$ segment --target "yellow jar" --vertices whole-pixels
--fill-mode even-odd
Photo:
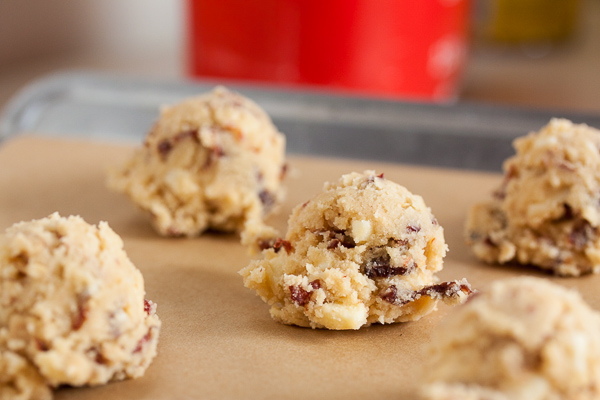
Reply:
[[[568,38],[574,30],[576,24],[579,1],[575,0],[482,0],[487,2],[486,18],[484,33],[491,40],[508,43],[541,42],[557,42]]]

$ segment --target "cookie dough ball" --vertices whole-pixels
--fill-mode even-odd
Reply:
[[[434,274],[442,269],[442,262],[447,250],[442,229],[421,197],[371,171],[343,175],[338,182],[325,184],[323,192],[305,203],[295,208],[288,222],[288,231],[285,239],[259,241],[262,250],[262,259],[254,261],[240,272],[246,287],[256,290],[258,295],[271,306],[270,312],[273,318],[283,323],[315,328],[342,329],[355,329],[375,323],[388,323],[416,320],[434,310],[439,299],[455,302],[461,301],[471,292],[467,282],[450,282],[438,283]]]
[[[474,296],[464,305],[454,310],[435,332],[425,370],[427,381],[438,382],[427,389],[425,398],[432,400],[452,399],[545,400],[554,399],[571,400],[595,399],[600,398],[600,314],[589,307],[576,292],[538,278],[522,277],[493,283],[487,292]]]
[[[281,202],[283,195],[281,182],[285,174],[285,138],[275,127],[266,113],[252,101],[240,95],[219,87],[210,93],[186,100],[176,105],[164,108],[158,121],[147,136],[144,146],[119,170],[112,171],[109,178],[109,186],[128,195],[135,204],[151,215],[153,224],[159,234],[167,236],[196,236],[208,229],[231,232],[244,230],[246,223],[260,224],[265,216]]]
[[[0,370],[8,371],[0,380],[0,393],[16,388],[20,391],[31,390],[41,381],[52,388],[63,384],[73,386],[102,384],[109,381],[142,376],[155,355],[160,325],[155,303],[144,299],[144,282],[141,274],[126,256],[120,237],[103,221],[97,227],[87,224],[82,218],[73,216],[67,218],[54,214],[47,218],[15,224],[0,237]],[[17,378],[10,380],[11,371],[25,371],[14,374]]]
[[[506,161],[504,165],[505,175],[504,181],[492,200],[475,206],[471,211],[467,223],[467,239],[477,257],[489,263],[501,263],[514,262],[534,265],[560,275],[578,276],[587,273],[600,273],[600,131],[584,125],[577,125],[563,119],[554,119],[540,131],[515,140],[516,155]]]

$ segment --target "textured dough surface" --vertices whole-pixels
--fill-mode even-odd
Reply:
[[[492,283],[488,291],[474,296],[465,304],[455,309],[443,322],[432,339],[425,371],[427,381],[436,382],[425,391],[424,398],[432,400],[483,399],[522,400],[579,400],[600,398],[600,314],[589,307],[577,292],[539,278],[519,277]]]
[[[473,207],[467,220],[467,240],[476,256],[489,263],[501,263],[514,262],[534,265],[560,275],[578,276],[582,274],[600,272],[600,236],[598,231],[600,224],[600,131],[582,124],[578,125],[563,119],[554,119],[540,131],[515,140],[516,155],[508,159],[504,165],[505,176],[504,181],[491,200]]]
[[[126,256],[121,238],[103,221],[97,226],[87,224],[80,216],[62,217],[55,213],[47,218],[15,224],[0,236],[0,373],[0,393],[14,393],[13,399],[36,391],[49,395],[49,388],[64,385],[78,386],[103,384],[109,381],[142,376],[155,355],[161,322],[156,314],[156,304],[144,299],[144,282],[141,274]]]
[[[442,269],[443,258],[447,250],[442,229],[421,197],[371,171],[344,175],[335,183],[326,183],[323,192],[293,210],[288,222],[288,229],[285,239],[266,239],[257,243],[262,249],[262,259],[255,260],[240,272],[243,277],[245,286],[254,290],[270,307],[272,318],[283,323],[315,328],[342,329],[355,329],[375,323],[389,323],[416,320],[435,309],[438,299],[443,298],[451,302],[457,302],[465,298],[471,289],[466,282],[447,282],[438,284],[434,274]]]
[[[0,399],[5,400],[48,400],[52,399],[52,393],[45,379],[39,373],[29,360],[13,352],[4,349],[0,345]]]
[[[126,194],[139,207],[151,216],[153,225],[159,234],[166,236],[196,236],[208,229],[243,232],[246,223],[260,224],[265,215],[281,202],[283,195],[281,182],[285,173],[285,138],[275,127],[266,113],[252,101],[236,93],[219,87],[210,93],[185,100],[178,104],[163,109],[159,119],[147,136],[144,144],[121,169],[112,171],[109,176],[109,187]]]

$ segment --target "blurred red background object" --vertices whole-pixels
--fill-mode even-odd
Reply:
[[[192,76],[216,77],[268,82],[317,86],[344,91],[423,100],[449,100],[456,96],[461,72],[465,62],[470,14],[470,3],[465,0],[188,0],[189,12],[189,71]]]

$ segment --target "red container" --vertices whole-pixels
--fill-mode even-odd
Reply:
[[[426,100],[447,100],[456,96],[458,81],[466,56],[466,44],[470,8],[467,0],[189,0],[189,67],[191,75],[317,86],[362,93]]]

